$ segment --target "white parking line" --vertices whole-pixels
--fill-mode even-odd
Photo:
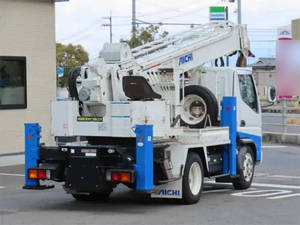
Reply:
[[[269,173],[263,173],[257,172],[253,175],[256,177],[262,177],[269,176]]]
[[[263,187],[280,188],[292,189],[296,189],[300,190],[300,186],[290,185],[275,184],[261,183],[252,183],[251,187]],[[230,186],[233,184],[229,183],[217,183],[214,181],[205,181],[205,183],[214,184],[230,185]]]
[[[300,176],[295,176],[281,175],[271,175],[268,177],[275,178],[279,178],[294,179],[300,179]]]
[[[214,193],[223,192],[232,191],[232,189],[218,189],[216,190],[209,190],[201,192],[205,194],[206,193]]]
[[[285,148],[288,146],[280,145],[266,145],[264,146],[263,144],[262,148]]]
[[[23,177],[26,175],[22,174],[18,174],[4,173],[0,173],[0,175],[5,176],[14,176]]]
[[[201,192],[205,194],[206,193],[213,193],[224,192],[233,191],[233,189],[218,189],[216,190],[209,190]],[[249,188],[246,190],[252,190],[253,191],[257,189],[255,188]]]
[[[293,189],[297,189],[300,190],[300,186],[290,185],[273,184],[262,183],[252,183],[252,185],[250,186],[257,187],[264,187],[279,188]]]
[[[245,197],[251,198],[264,197],[277,195],[286,194],[292,193],[292,191],[286,190],[276,190],[272,189],[274,190],[265,190],[247,191],[235,193],[230,194],[234,196]]]
[[[266,199],[279,199],[293,197],[300,196],[300,193],[293,193],[295,194],[282,195],[282,196],[269,197]]]

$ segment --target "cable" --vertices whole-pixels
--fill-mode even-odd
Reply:
[[[95,21],[87,27],[70,35],[64,38],[58,40],[58,42],[59,42],[71,39],[89,30],[93,28],[97,25],[102,24],[98,21]]]
[[[171,10],[175,12],[181,12],[183,11],[174,8],[170,8],[170,5],[167,5],[161,4],[161,1],[158,5],[157,2],[152,1],[151,4],[152,7],[153,5],[153,4],[160,8],[163,7],[163,8],[167,8],[167,10]],[[149,2],[146,2],[142,0],[139,0],[139,3],[143,2],[144,3],[147,5],[150,5]]]
[[[187,11],[182,11],[182,13],[176,14],[175,15],[163,18],[159,18],[155,20],[160,20],[160,21],[164,20],[168,20],[173,18],[175,17],[179,17],[179,15],[182,19],[182,16],[187,15],[185,16],[189,16],[192,14],[190,13],[197,12],[198,14],[199,10],[203,9],[207,9],[208,5],[204,5],[206,6],[202,6],[197,8],[193,8],[193,10]],[[152,23],[157,23],[157,21],[151,21],[151,23],[154,22]]]
[[[138,24],[142,24],[157,25],[200,25],[202,24],[190,23],[161,23],[163,22],[157,23],[145,22],[145,21],[137,19],[138,23]]]
[[[75,43],[85,39],[89,37],[96,32],[91,32],[87,34],[79,38],[78,38],[72,42]],[[100,27],[99,30],[105,29],[105,27]]]

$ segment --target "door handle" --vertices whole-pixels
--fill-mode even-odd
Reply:
[[[240,127],[245,127],[246,125],[246,124],[245,120],[241,120],[240,123]]]

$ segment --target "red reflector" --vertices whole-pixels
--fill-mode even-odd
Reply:
[[[121,179],[121,174],[116,172],[111,172],[111,181],[120,181]]]
[[[228,112],[230,109],[230,107],[227,106],[226,109]]]
[[[46,174],[46,170],[38,170],[38,179],[46,179],[47,178]]]

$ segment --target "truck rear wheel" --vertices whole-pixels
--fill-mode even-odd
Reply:
[[[202,192],[204,176],[202,162],[198,154],[192,152],[188,154],[187,160],[182,181],[182,203],[185,204],[190,204],[197,203],[199,200]]]
[[[97,193],[81,194],[72,194],[73,197],[78,201],[104,201],[108,199],[111,193],[112,192],[106,192],[102,193]]]
[[[191,85],[184,88],[184,97],[181,101],[182,108],[181,113],[181,123],[188,126],[192,128],[204,128],[205,124],[206,117],[209,116],[212,125],[217,125],[218,115],[218,103],[216,98],[212,92],[207,88],[202,86],[196,85]],[[208,121],[206,125],[210,125]]]
[[[246,189],[250,187],[253,179],[254,173],[254,158],[252,148],[246,145],[240,147],[238,152],[237,161],[237,173],[239,177],[233,180],[233,185],[235,189],[240,189],[238,190]]]

